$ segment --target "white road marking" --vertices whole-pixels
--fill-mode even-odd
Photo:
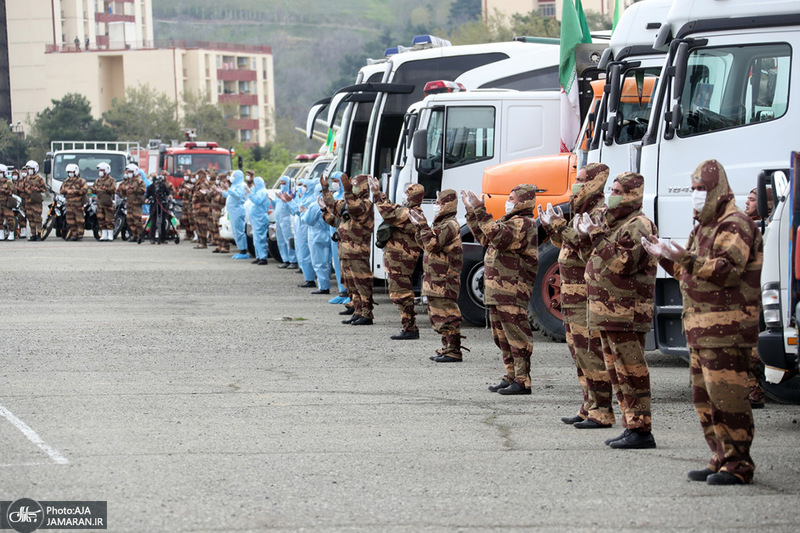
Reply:
[[[34,444],[49,456],[53,463],[58,464],[69,464],[69,461],[59,452],[44,442],[34,430],[23,421],[18,418],[5,408],[4,406],[0,405],[0,416],[5,418],[20,431]]]

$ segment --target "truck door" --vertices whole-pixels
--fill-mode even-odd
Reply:
[[[693,47],[687,42],[680,43],[675,54],[675,75],[671,77],[667,101],[670,107],[659,115],[664,122],[659,138],[658,175],[656,212],[660,235],[684,242],[692,228],[692,214],[690,174],[705,159],[717,159],[726,170],[727,176],[741,208],[749,191],[754,187],[761,168],[784,168],[788,155],[796,145],[796,126],[800,120],[800,109],[796,106],[789,106],[792,48],[789,42],[764,42],[765,33],[752,36],[743,35],[714,38],[713,46]],[[798,44],[798,32],[774,34],[782,39],[789,37]]]

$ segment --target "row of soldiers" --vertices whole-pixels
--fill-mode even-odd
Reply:
[[[30,225],[30,240],[37,241],[42,222],[42,209],[43,197],[47,190],[46,184],[43,178],[39,173],[39,166],[36,161],[30,160],[19,170],[15,169],[10,171],[6,165],[0,164],[0,213],[2,217],[2,223],[0,229],[0,240],[15,240],[17,222],[14,211],[17,206],[16,196],[22,200],[22,209],[19,214],[20,237],[27,237],[27,225]]]
[[[751,483],[755,467],[749,453],[753,432],[753,418],[748,393],[748,371],[758,332],[760,270],[763,257],[761,237],[753,221],[737,207],[723,168],[715,159],[703,162],[691,176],[696,224],[686,246],[659,241],[656,225],[642,212],[644,177],[630,171],[615,177],[608,199],[603,192],[610,173],[604,164],[590,164],[579,172],[570,202],[573,216],[570,222],[559,209],[539,210],[539,217],[553,243],[561,248],[559,259],[567,340],[577,368],[584,401],[576,416],[561,419],[579,429],[609,428],[615,422],[612,401],[615,395],[622,415],[623,433],[604,442],[614,449],[644,449],[657,447],[652,432],[650,377],[644,354],[646,333],[652,328],[656,271],[659,264],[680,282],[684,304],[684,325],[691,354],[692,397],[712,456],[705,468],[688,472],[689,479],[716,485]],[[391,298],[400,310],[402,331],[391,339],[406,340],[418,338],[411,277],[419,255],[423,254],[423,296],[427,297],[431,325],[442,337],[442,347],[430,358],[441,363],[462,361],[461,315],[457,305],[462,257],[461,230],[455,218],[459,200],[454,189],[439,192],[430,224],[420,208],[425,191],[417,183],[407,186],[402,204],[391,203],[374,178],[334,173],[330,178],[342,181],[344,196],[335,200],[324,177],[321,182],[325,219],[337,227],[343,276],[352,299],[352,315],[344,324],[372,325],[372,273],[369,266],[370,244],[374,223],[373,204],[391,230],[383,252]],[[526,312],[537,268],[537,228],[534,218],[535,186],[519,185],[510,193],[505,215],[495,221],[475,192],[461,191],[469,229],[485,250],[485,294],[494,342],[501,352],[505,373],[499,383],[488,390],[504,395],[531,395],[530,359],[533,339]]]

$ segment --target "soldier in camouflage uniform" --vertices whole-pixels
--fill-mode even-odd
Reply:
[[[117,193],[121,196],[126,198],[127,202],[127,214],[126,219],[131,235],[129,242],[138,243],[139,239],[143,236],[142,207],[146,190],[145,184],[135,165],[130,164],[126,167],[125,174],[125,178],[118,188]]]
[[[421,249],[416,240],[416,226],[409,220],[408,211],[414,210],[421,214],[420,206],[424,196],[424,187],[419,184],[410,184],[405,191],[406,200],[402,205],[392,203],[381,190],[377,180],[370,178],[370,186],[373,192],[373,200],[378,211],[385,222],[393,226],[392,235],[383,249],[384,263],[388,277],[389,295],[392,301],[400,310],[402,329],[400,333],[389,337],[394,340],[419,339],[419,332],[416,322],[412,276],[416,268]]]
[[[423,278],[422,295],[427,297],[429,315],[433,329],[441,336],[442,346],[431,359],[436,362],[446,363],[462,361],[461,330],[462,317],[457,302],[460,286],[460,276],[463,260],[463,255],[460,228],[456,218],[458,203],[456,192],[451,189],[444,189],[438,196],[434,213],[433,224],[429,226],[421,210],[409,210],[407,216],[416,229],[416,239],[424,251],[423,262]]]
[[[641,239],[657,235],[657,227],[642,212],[644,180],[640,174],[628,172],[618,175],[613,184],[604,219],[598,224],[585,213],[577,218],[577,230],[589,239],[585,275],[588,298],[588,323],[590,330],[599,330],[601,338],[605,362],[620,405],[625,432],[617,438],[608,440],[607,444],[614,448],[627,449],[655,448],[656,444],[651,431],[651,399],[649,371],[644,355],[645,337],[652,327],[657,262],[644,249]]]
[[[5,239],[14,240],[16,225],[14,214],[11,206],[15,202],[12,197],[16,192],[16,188],[11,179],[9,179],[11,173],[7,169],[6,165],[0,164],[0,213],[3,217],[0,221],[0,235]]]
[[[111,167],[106,163],[101,163],[97,165],[99,177],[94,183],[92,188],[97,197],[97,213],[98,227],[102,234],[100,241],[113,241],[114,219],[114,197],[117,187],[116,181],[110,174]]]
[[[30,227],[31,233],[29,240],[34,241],[38,240],[42,225],[43,195],[47,190],[46,184],[42,176],[38,174],[39,168],[39,164],[32,160],[27,162],[23,169],[23,173],[27,172],[27,176],[23,177],[21,185],[25,193],[25,210]]]
[[[351,181],[346,174],[342,174],[341,179],[344,195],[343,200],[335,201],[328,187],[327,179],[321,178],[322,196],[327,210],[337,214],[341,219],[338,229],[339,237],[339,254],[343,275],[346,279],[345,283],[350,293],[354,311],[350,319],[344,320],[342,323],[356,325],[373,325],[373,302],[372,298],[373,276],[369,262],[370,256],[371,241],[374,225],[373,205],[369,198],[368,175],[358,175]]]
[[[612,403],[612,386],[603,357],[602,344],[599,331],[589,331],[587,321],[587,295],[584,277],[586,264],[581,252],[581,240],[576,230],[567,223],[559,210],[555,212],[550,205],[545,213],[539,205],[539,218],[553,245],[560,248],[558,261],[561,280],[561,305],[564,321],[567,344],[577,368],[578,379],[583,393],[583,402],[576,416],[561,418],[564,423],[571,424],[580,429],[608,428],[615,420]],[[570,201],[571,213],[577,217],[587,212],[592,218],[600,219],[605,208],[605,200],[603,190],[609,174],[609,169],[605,164],[591,163],[578,172]]]
[[[750,367],[748,371],[748,380],[749,398],[752,408],[757,409],[765,407],[765,395],[761,383],[764,379],[764,373],[763,366],[760,359],[757,346],[754,346],[751,352],[750,361]],[[747,199],[744,212],[748,217],[756,223],[756,227],[760,229],[760,224],[762,220],[757,211],[757,202],[758,190],[755,188],[750,191]],[[772,189],[768,187],[767,191],[768,209],[771,214],[774,204]]]
[[[210,205],[209,201],[210,189],[210,185],[205,171],[201,169],[197,173],[197,180],[193,187],[192,207],[198,244],[193,248],[198,249],[207,249],[207,240],[209,231],[208,226],[208,221],[210,214]]]
[[[192,176],[187,172],[184,176],[184,180],[177,191],[178,195],[182,200],[182,213],[181,224],[185,231],[185,239],[188,241],[193,238],[193,224],[191,203],[193,187],[193,183]]]
[[[81,241],[85,230],[84,207],[88,200],[87,194],[88,188],[86,181],[80,176],[80,172],[77,165],[67,165],[67,171],[68,177],[63,183],[61,187],[61,194],[65,195],[66,203],[66,221],[69,228],[69,233],[70,237],[66,240],[75,241]]]
[[[660,265],[680,282],[684,308],[683,323],[691,358],[690,372],[693,399],[706,440],[713,454],[705,469],[689,471],[688,479],[716,485],[752,483],[755,466],[749,452],[755,429],[748,395],[747,376],[750,354],[757,341],[760,309],[760,278],[763,256],[762,238],[754,223],[737,207],[723,167],[716,160],[707,160],[700,164],[691,176],[693,193],[694,217],[697,222],[689,237],[686,250],[675,244],[665,245],[652,238],[646,245],[649,252],[660,259]]]
[[[219,222],[223,208],[225,207],[226,199],[222,192],[228,188],[228,183],[227,179],[215,179],[214,186],[210,189],[209,198],[210,213],[209,224],[210,242],[215,243],[215,248],[211,253],[230,253],[230,244],[228,240],[221,238]]]
[[[495,222],[482,203],[473,192],[461,194],[467,210],[467,223],[476,239],[486,250],[484,258],[484,301],[488,308],[494,341],[502,353],[505,375],[498,385],[490,387],[489,390],[505,395],[531,394],[530,364],[533,340],[527,310],[538,266],[538,233],[533,216],[535,201],[535,186],[526,183],[515,187],[509,195],[505,215]]]

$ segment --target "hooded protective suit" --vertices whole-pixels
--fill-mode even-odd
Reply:
[[[272,205],[272,202],[266,192],[264,180],[260,177],[255,177],[254,182],[253,190],[248,200],[253,204],[250,210],[250,221],[253,232],[253,239],[256,256],[258,260],[266,260],[268,255],[268,236],[269,218],[268,213]]]
[[[244,204],[248,196],[248,192],[244,182],[244,175],[242,171],[238,169],[232,173],[233,180],[230,187],[222,193],[226,200],[226,208],[231,224],[235,242],[240,254],[233,255],[233,258],[249,258],[247,242]]]
[[[590,328],[600,331],[606,366],[615,389],[626,428],[638,434],[609,443],[613,448],[636,447],[652,448],[656,446],[651,434],[651,403],[649,369],[644,357],[645,334],[652,328],[655,283],[657,268],[656,260],[647,253],[641,243],[642,237],[657,236],[657,227],[642,212],[644,177],[632,172],[626,172],[616,177],[615,183],[620,185],[624,193],[618,205],[607,208],[604,222],[590,234],[585,274],[588,298],[588,323]],[[610,195],[607,205],[615,197]]]
[[[288,203],[276,198],[275,205],[275,213],[276,235],[278,245],[282,260],[286,263],[297,264],[296,252],[291,244],[292,237],[292,229],[291,210]],[[282,193],[289,194],[291,185],[290,178],[286,176],[282,176],[278,181],[279,188]]]
[[[612,386],[603,358],[600,332],[588,330],[587,315],[586,284],[584,278],[586,263],[581,251],[583,241],[576,230],[562,217],[557,217],[549,224],[542,223],[552,244],[560,248],[558,262],[561,279],[561,307],[564,320],[567,344],[576,365],[578,378],[583,394],[583,402],[577,413],[577,418],[591,420],[599,424],[613,424],[615,420],[612,403]],[[585,181],[580,188],[570,199],[570,206],[573,217],[587,213],[594,219],[602,218],[605,207],[605,199],[603,191],[609,175],[609,169],[605,164],[591,163],[581,170],[586,173]]]
[[[297,255],[297,262],[302,271],[304,278],[306,282],[313,282],[315,278],[315,273],[312,264],[308,238],[308,226],[302,221],[301,217],[309,207],[313,199],[313,194],[310,193],[309,188],[313,187],[312,180],[301,179],[299,183],[297,195],[289,206],[293,216],[293,224],[295,248]]]
[[[497,391],[504,394],[511,392],[529,395],[531,386],[530,369],[530,358],[532,350],[532,334],[527,317],[527,309],[538,266],[538,233],[533,216],[536,189],[533,185],[523,184],[514,188],[517,198],[512,210],[495,222],[482,205],[467,210],[467,223],[478,241],[486,248],[484,263],[485,274],[484,301],[489,308],[490,320],[495,343],[501,351],[506,373],[502,380],[510,386],[501,388]]]
[[[326,209],[322,213],[322,217],[329,226],[328,230],[330,237],[331,258],[336,277],[338,289],[340,295],[331,299],[328,303],[339,304],[346,304],[351,300],[346,296],[347,290],[343,282],[338,250],[338,241],[333,240],[334,234],[337,234],[338,218]],[[342,172],[336,171],[331,174],[330,179],[330,184],[334,201],[337,202],[343,199],[344,191],[342,187],[341,178]]]
[[[702,186],[706,192],[706,199],[701,211],[694,210],[694,218],[698,223],[690,234],[685,253],[676,263],[663,257],[659,264],[680,282],[684,308],[683,323],[691,358],[690,372],[693,398],[705,438],[713,454],[706,468],[713,472],[725,471],[745,483],[751,483],[755,467],[749,453],[754,431],[752,413],[748,396],[747,375],[750,353],[757,340],[760,302],[760,275],[763,258],[763,245],[761,235],[754,223],[737,207],[723,167],[715,160],[707,160],[700,164],[692,175],[692,186]]]
[[[313,269],[316,275],[318,290],[330,290],[331,252],[329,227],[322,217],[322,212],[317,200],[321,195],[322,188],[320,183],[316,182],[313,187],[313,191],[308,194],[311,202],[306,211],[301,217],[302,221],[308,229],[308,241]]]

